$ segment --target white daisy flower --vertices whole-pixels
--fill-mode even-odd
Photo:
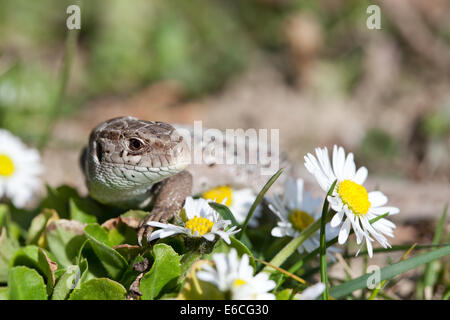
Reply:
[[[187,197],[185,201],[184,207],[186,218],[184,226],[179,226],[171,224],[166,224],[154,221],[147,222],[148,226],[162,228],[151,233],[150,241],[160,238],[165,238],[177,234],[184,234],[190,237],[198,238],[201,237],[209,241],[215,241],[216,235],[222,238],[226,243],[230,244],[230,236],[240,231],[234,226],[227,230],[224,230],[231,224],[231,220],[223,220],[219,213],[210,207],[208,203],[205,199],[194,199],[191,197]]]
[[[305,157],[305,166],[310,173],[314,175],[321,188],[326,192],[330,189],[333,182],[337,180],[335,188],[332,194],[328,199],[331,208],[336,212],[331,221],[331,227],[341,226],[339,233],[338,242],[343,245],[346,242],[351,228],[354,230],[358,245],[365,239],[369,255],[371,258],[373,254],[372,242],[374,237],[384,248],[391,247],[385,236],[393,237],[393,231],[395,224],[388,220],[383,218],[370,225],[370,220],[388,212],[390,215],[399,213],[399,209],[395,207],[385,206],[388,200],[386,196],[380,191],[367,192],[363,185],[367,177],[368,173],[366,168],[362,167],[357,170],[352,153],[349,153],[346,158],[344,149],[341,147],[334,146],[332,164],[330,162],[327,148],[316,148],[316,157],[309,153]]]
[[[220,186],[215,188],[214,188],[207,191],[202,194],[202,197],[208,200],[213,201],[224,204],[229,207],[230,210],[238,223],[242,224],[245,220],[249,211],[257,196],[250,188],[236,189],[232,188],[229,186]],[[261,205],[258,205],[255,210],[250,220],[248,225],[251,227],[258,227],[258,219],[262,213]]]
[[[313,197],[310,193],[304,190],[304,181],[301,179],[294,180],[293,178],[289,178],[285,181],[284,192],[282,199],[277,195],[267,198],[269,203],[268,207],[279,219],[277,226],[272,229],[271,234],[275,237],[296,237],[316,220],[321,218],[322,199]],[[319,230],[303,242],[298,248],[299,253],[308,252],[312,252],[320,246],[320,234]],[[339,229],[333,228],[328,223],[326,226],[326,241],[335,238],[338,234]],[[333,247],[328,247],[327,252],[331,258],[331,253],[339,251]]]
[[[253,276],[254,271],[252,266],[249,263],[249,258],[247,254],[242,255],[240,260],[236,251],[233,247],[228,254],[222,253],[213,254],[214,267],[205,263],[202,270],[197,272],[197,276],[200,280],[212,283],[221,291],[227,294],[227,298],[234,300],[274,300],[275,296],[268,292],[276,287],[275,281],[269,280],[269,275],[263,272]]]
[[[43,167],[40,156],[37,150],[28,147],[18,138],[14,136],[8,131],[0,128],[0,200],[3,198],[9,198],[14,205],[19,208],[24,207],[27,203],[33,199],[37,192],[42,186],[42,181],[40,177],[43,172]]]

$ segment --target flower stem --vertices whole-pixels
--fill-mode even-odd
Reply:
[[[328,208],[329,204],[326,197],[324,203],[322,210],[322,215],[320,221],[320,267],[321,281],[325,286],[322,296],[323,300],[328,300],[328,279],[327,270],[326,241],[326,228],[325,228],[327,221],[327,215],[329,212]]]
[[[78,34],[78,30],[68,30],[66,39],[65,44],[65,48],[63,62],[63,66],[61,71],[59,75],[59,85],[57,93],[50,110],[50,113],[44,126],[44,131],[42,135],[38,144],[38,149],[41,150],[45,147],[48,141],[55,122],[58,116],[60,115],[66,95],[67,85],[68,83],[73,56],[76,49],[77,40]]]
[[[245,234],[247,226],[256,208],[261,201],[262,201],[265,194],[268,190],[281,174],[283,172],[283,168],[280,168],[268,181],[262,189],[257,196],[250,209],[243,224],[242,224],[240,233],[237,234],[236,237],[239,241],[244,234]]]
[[[329,206],[328,197],[332,194],[336,187],[337,179],[331,186],[325,198],[322,210],[320,230],[320,267],[321,281],[325,286],[322,296],[323,300],[328,300],[329,295],[328,290],[329,290],[328,285],[327,263],[327,259],[326,250],[327,249],[326,242],[326,228],[327,218],[332,214],[329,211]]]

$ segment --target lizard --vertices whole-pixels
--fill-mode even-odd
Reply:
[[[203,135],[197,137],[191,127],[184,126],[157,121],[140,120],[130,116],[124,116],[102,122],[91,131],[88,144],[84,149],[80,160],[90,197],[101,203],[127,209],[152,207],[150,214],[141,221],[138,230],[138,243],[142,246],[142,239],[149,240],[153,228],[147,225],[148,220],[166,223],[181,209],[187,196],[193,195],[219,185],[231,185],[236,187],[251,186],[257,193],[267,180],[268,176],[262,176],[258,170],[261,166],[268,167],[271,163],[257,164],[219,164],[214,157],[214,137],[202,142],[200,152],[209,151],[206,162],[199,164],[192,164],[190,138],[197,142],[204,139]],[[246,144],[246,153],[244,157],[249,155],[249,148]],[[223,145],[236,142],[224,141]],[[234,156],[238,156],[234,149]],[[287,163],[283,158],[283,165]],[[270,154],[271,150],[266,148]]]

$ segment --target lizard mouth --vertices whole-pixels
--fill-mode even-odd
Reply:
[[[104,162],[102,165],[110,168],[104,171],[108,177],[107,180],[116,181],[121,180],[121,185],[130,187],[135,186],[153,184],[178,173],[185,169],[191,162],[183,160],[169,165],[154,167],[133,165],[109,162]]]

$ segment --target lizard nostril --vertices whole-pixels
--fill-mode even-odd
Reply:
[[[96,143],[96,153],[98,161],[101,162],[103,157],[103,152],[102,147],[100,143]]]

